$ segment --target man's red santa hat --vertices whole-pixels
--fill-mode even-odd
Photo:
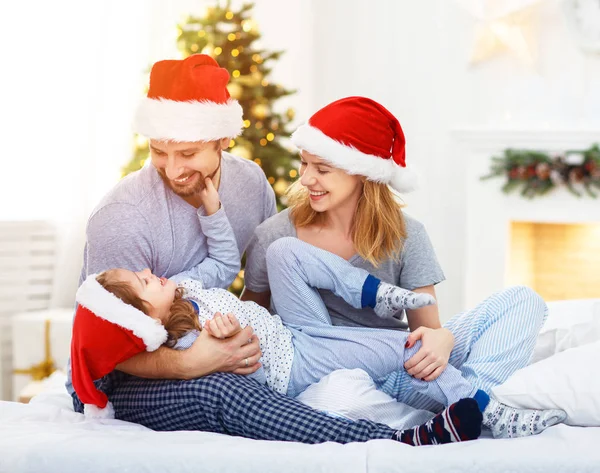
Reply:
[[[315,155],[350,174],[365,176],[369,180],[387,184],[399,192],[408,192],[417,188],[417,175],[406,165],[404,133],[398,120],[385,107],[370,99],[362,97],[348,97],[336,101],[317,111],[309,120],[292,134],[291,140],[300,149]]]
[[[239,103],[231,98],[227,89],[229,74],[227,70],[220,67],[214,59],[204,54],[194,54],[182,60],[163,60],[154,64],[150,74],[150,83],[147,96],[140,104],[134,119],[134,131],[150,139],[181,142],[213,141],[225,138],[233,138],[239,135],[243,127],[243,110]]]
[[[160,347],[167,340],[167,332],[160,322],[123,301],[105,289],[96,279],[97,275],[91,274],[79,288],[76,295],[77,308],[73,326],[71,349],[72,382],[76,393],[83,404],[85,417],[100,418],[114,418],[114,410],[106,395],[95,387],[94,382],[113,371],[118,364],[139,353],[146,351],[151,352]]]

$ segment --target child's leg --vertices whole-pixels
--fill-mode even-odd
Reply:
[[[403,365],[418,347],[404,348],[409,333],[400,331],[355,327],[305,326],[299,329],[290,328],[293,334],[294,358],[287,395],[295,396],[314,383],[333,371],[343,368],[349,369],[360,368],[367,372],[375,382],[385,379],[391,372],[399,372],[402,382],[398,384],[399,393],[386,391],[391,396],[401,401],[400,395],[407,391],[415,390],[432,399],[433,404],[437,403],[447,406],[463,398],[472,397],[477,390],[471,383],[464,379],[458,370],[450,366],[434,381],[426,382],[414,378],[407,374]]]
[[[423,294],[418,294],[384,283],[369,274],[366,270],[352,266],[349,262],[338,256],[291,237],[287,237],[276,240],[269,246],[266,258],[274,311],[279,315],[286,324],[299,325],[331,324],[328,312],[322,301],[317,289],[325,289],[330,290],[355,308],[370,306],[374,308],[376,313],[383,317],[390,317],[403,308],[415,308],[434,302],[430,296]]]
[[[463,377],[476,388],[490,393],[493,387],[502,383],[515,371],[527,365],[531,357],[537,337],[547,315],[547,308],[542,298],[531,289],[521,286],[515,286],[499,292],[484,301],[474,309],[455,316],[444,325],[455,335],[455,346],[451,354],[449,363],[462,372]],[[434,411],[439,411],[443,405],[432,403],[431,399],[411,389],[403,389],[405,381],[399,373],[393,373],[380,388],[391,395],[400,393],[398,399],[416,408]]]

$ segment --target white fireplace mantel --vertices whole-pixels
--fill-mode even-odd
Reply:
[[[491,156],[499,156],[505,148],[533,149],[547,151],[558,151],[570,149],[586,149],[594,143],[600,143],[600,130],[526,129],[461,128],[453,130],[452,137],[458,159],[464,164],[466,193],[465,292],[466,307],[471,307],[492,293],[506,286],[509,256],[510,221],[527,221],[553,223],[585,223],[600,222],[600,200],[587,197],[578,198],[564,189],[556,189],[545,196],[529,200],[520,196],[518,191],[507,195],[500,190],[506,179],[499,177],[483,181],[479,178],[489,173]]]

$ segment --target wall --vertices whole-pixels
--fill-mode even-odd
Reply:
[[[412,1],[408,0],[313,0],[315,80],[313,102],[316,107],[345,95],[366,95],[382,102],[401,120],[407,139],[407,161],[419,166],[426,178],[420,191],[406,197],[409,212],[424,222],[432,239],[447,278],[438,288],[442,318],[446,319],[465,307],[466,210],[466,158],[458,152],[452,129],[473,125],[495,128],[539,128],[592,127],[600,122],[600,57],[583,55],[570,36],[556,1],[541,2],[537,16],[539,23],[539,59],[536,71],[527,70],[514,56],[506,54],[471,67],[467,63],[475,20],[453,1],[441,0]]]
[[[531,72],[508,53],[470,68],[467,63],[475,20],[452,0],[257,0],[255,10],[265,48],[288,51],[273,72],[273,79],[300,91],[281,106],[295,106],[299,123],[319,107],[344,95],[366,95],[382,102],[401,119],[407,138],[407,159],[419,167],[425,176],[422,190],[406,197],[408,211],[426,224],[448,279],[438,287],[443,319],[465,307],[466,210],[466,162],[459,152],[451,131],[458,127],[477,125],[492,127],[533,128],[595,127],[600,123],[600,58],[582,54],[569,34],[556,0],[542,1],[537,16],[539,21],[537,70]],[[199,12],[212,2],[202,0],[78,2],[74,0],[60,0],[50,3],[31,1],[0,7],[1,55],[12,73],[3,75],[3,90],[10,91],[1,112],[8,127],[3,144],[3,174],[0,219],[53,217],[64,220],[62,292],[54,297],[55,305],[70,305],[80,263],[82,226],[91,208],[118,177],[119,167],[129,158],[130,119],[146,78],[144,70],[152,61],[175,56],[175,25],[185,13]]]

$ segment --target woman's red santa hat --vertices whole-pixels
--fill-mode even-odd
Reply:
[[[79,288],[76,295],[77,307],[73,328],[71,350],[72,383],[78,397],[84,405],[84,413],[86,417],[97,418],[114,418],[114,410],[106,395],[95,387],[94,382],[113,371],[118,364],[139,353],[146,351],[150,352],[159,348],[167,340],[167,333],[163,325],[157,320],[150,317],[134,307],[124,302],[108,291],[96,280],[97,274],[91,274]]]
[[[291,140],[299,148],[315,155],[350,174],[365,176],[369,180],[387,184],[399,192],[408,192],[417,188],[417,174],[407,167],[405,155],[405,137],[399,122],[385,107],[370,99],[362,97],[348,97],[336,101],[319,110],[303,125],[292,134]]]
[[[214,59],[204,54],[194,54],[182,60],[163,60],[154,64],[150,74],[150,83],[147,96],[140,104],[134,119],[134,131],[150,139],[181,142],[214,141],[224,138],[233,138],[239,135],[243,127],[243,110],[239,103],[231,98],[227,89],[229,74],[227,70],[220,67]]]

